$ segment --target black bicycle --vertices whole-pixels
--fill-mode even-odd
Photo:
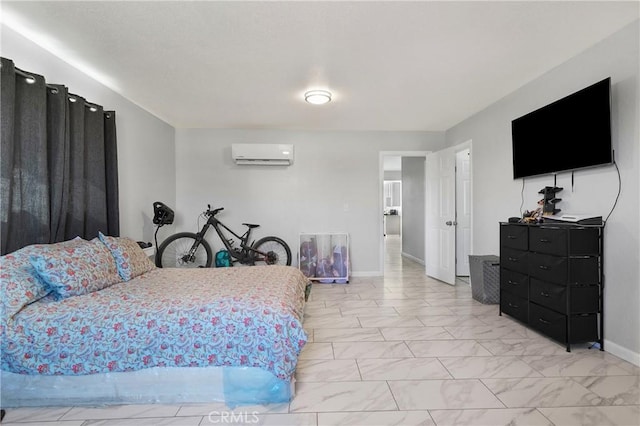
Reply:
[[[286,242],[276,236],[267,236],[249,244],[251,231],[261,225],[245,223],[242,224],[248,227],[244,234],[239,235],[234,232],[215,217],[215,216],[225,208],[219,208],[212,210],[209,204],[207,209],[203,214],[207,220],[199,233],[182,232],[170,236],[159,246],[155,258],[157,267],[175,267],[184,268],[211,267],[213,263],[213,253],[210,245],[204,238],[209,228],[213,227],[227,250],[232,263],[240,263],[246,265],[264,264],[269,265],[291,265],[291,251]],[[173,222],[174,212],[163,203],[157,202],[154,205],[154,223],[159,227]],[[236,241],[232,238],[227,238],[222,229],[232,234],[239,242],[238,246],[234,247]]]

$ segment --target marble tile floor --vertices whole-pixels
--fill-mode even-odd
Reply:
[[[235,417],[230,416],[223,404],[177,405],[134,405],[89,408],[85,407],[27,408],[9,409],[2,425],[64,425],[71,426],[248,424],[280,426],[335,425],[436,425],[594,425],[640,425],[640,368],[605,352],[589,349],[587,345],[576,345],[569,354],[563,346],[532,331],[506,316],[499,316],[497,305],[483,305],[472,300],[468,281],[459,280],[454,287],[426,277],[421,266],[400,256],[399,239],[388,236],[384,277],[353,278],[349,284],[315,284],[305,311],[305,326],[310,339],[300,357],[296,375],[296,395],[291,403],[237,408]]]

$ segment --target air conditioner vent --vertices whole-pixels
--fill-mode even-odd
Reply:
[[[288,166],[293,164],[293,160],[294,148],[292,144],[232,144],[232,157],[235,163],[239,165],[259,165]]]

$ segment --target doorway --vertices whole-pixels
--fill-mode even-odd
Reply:
[[[401,239],[401,226],[400,221],[402,209],[402,156],[384,156],[383,163],[383,171],[384,175],[383,188],[383,197],[384,205],[383,214],[384,236],[395,236]]]
[[[403,259],[408,259],[423,264],[424,230],[424,162],[427,152],[423,151],[382,151],[379,158],[379,193],[380,233],[379,252],[381,275],[385,275],[385,263],[390,264],[386,256],[394,255],[393,264],[401,264]],[[416,167],[419,171],[420,197],[412,196],[415,189]],[[414,240],[418,240],[419,253],[415,254],[413,249],[416,245]],[[417,213],[420,217],[416,218]]]
[[[455,229],[456,233],[456,277],[469,277],[469,260],[471,236],[471,181],[470,158],[470,147],[456,152],[456,217],[455,221],[456,225]]]

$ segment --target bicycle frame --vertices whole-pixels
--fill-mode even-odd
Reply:
[[[213,227],[221,241],[235,262],[239,262],[245,264],[253,264],[256,259],[254,253],[264,256],[267,255],[253,248],[248,244],[251,234],[252,227],[249,227],[244,234],[240,236],[219,220],[215,216],[219,210],[213,210],[208,209],[206,214],[208,218],[202,229],[197,233],[198,239],[190,251],[194,253],[200,243],[204,238],[209,228]],[[223,228],[234,236],[239,242],[240,249],[233,247],[234,239],[228,238],[223,232],[221,228]]]

